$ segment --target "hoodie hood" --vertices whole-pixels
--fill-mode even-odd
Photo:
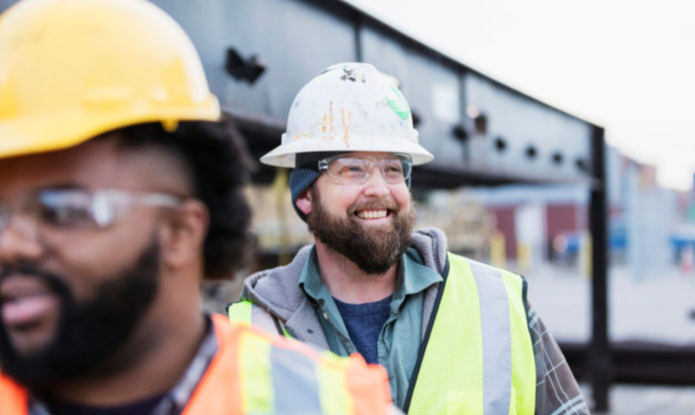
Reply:
[[[303,291],[298,288],[298,284],[304,264],[310,257],[313,245],[307,245],[300,250],[289,265],[259,272],[248,277],[244,283],[241,298],[250,301],[266,310],[283,321],[289,321],[297,310],[306,306],[309,301]],[[445,234],[440,230],[433,228],[428,228],[414,231],[411,247],[417,250],[424,261],[424,265],[442,274],[445,268],[447,259],[447,242]]]

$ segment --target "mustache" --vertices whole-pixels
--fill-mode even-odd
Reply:
[[[50,290],[63,294],[71,292],[69,288],[62,277],[54,273],[43,270],[33,264],[25,263],[20,264],[0,267],[0,285],[7,279],[13,276],[20,276],[23,278],[35,278],[46,284]]]

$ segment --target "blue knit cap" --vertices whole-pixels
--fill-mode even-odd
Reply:
[[[321,173],[318,168],[318,161],[341,154],[345,154],[342,152],[312,152],[310,153],[300,153],[296,154],[296,158],[295,167],[290,174],[289,178],[289,182],[291,193],[292,205],[296,212],[302,220],[306,222],[306,215],[297,207],[296,202],[299,197],[320,177]]]
[[[345,152],[312,152],[310,153],[297,153],[296,158],[295,167],[290,174],[289,179],[289,183],[293,208],[302,220],[306,222],[306,215],[297,207],[296,202],[299,197],[319,178],[322,173],[318,168],[318,162],[322,160],[342,154],[348,154]],[[408,178],[406,185],[410,188],[412,178]]]

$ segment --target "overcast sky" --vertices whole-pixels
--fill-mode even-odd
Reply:
[[[346,0],[400,30],[475,69],[543,101],[605,127],[607,142],[639,161],[657,165],[661,185],[685,190],[691,186],[695,169],[695,0],[593,0],[571,1],[547,0],[484,0],[476,1],[450,0]]]

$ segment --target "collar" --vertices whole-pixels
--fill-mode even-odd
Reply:
[[[318,259],[315,244],[312,248],[308,259],[303,266],[298,284],[300,288],[308,297],[321,304],[326,302],[331,296],[320,275],[318,263]]]
[[[409,248],[402,257],[399,269],[397,284],[391,304],[391,312],[397,312],[407,297],[418,294],[424,291],[435,284],[443,282],[443,278],[435,271],[424,265],[424,261],[418,252],[413,248]]]
[[[415,248],[408,248],[406,253],[402,255],[398,272],[396,288],[391,305],[392,311],[398,310],[406,297],[420,293],[433,285],[443,281],[442,277],[435,271],[424,265],[424,261]],[[331,295],[324,283],[319,272],[318,259],[315,246],[311,250],[309,260],[305,262],[298,284],[301,290],[309,297],[321,304],[327,302]]]

